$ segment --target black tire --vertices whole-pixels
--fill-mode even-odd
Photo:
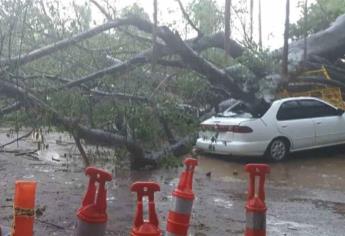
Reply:
[[[289,145],[288,141],[282,138],[277,138],[273,140],[272,141],[267,148],[265,156],[271,160],[277,162],[284,160],[288,156],[289,152]]]

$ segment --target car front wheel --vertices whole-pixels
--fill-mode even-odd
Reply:
[[[274,161],[281,161],[285,159],[287,157],[289,148],[288,142],[283,139],[279,138],[278,139],[274,139],[270,144],[266,152],[266,156],[270,159]]]

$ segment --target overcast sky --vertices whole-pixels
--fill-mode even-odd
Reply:
[[[281,47],[283,43],[283,36],[285,16],[285,8],[286,0],[261,0],[262,4],[262,20],[263,40],[264,47],[275,48]],[[178,5],[175,0],[158,0],[159,8],[159,20],[165,23],[171,23],[180,15],[178,9]],[[116,0],[119,8],[132,4],[136,2],[140,5],[152,16],[153,2],[152,0]],[[290,18],[291,22],[295,22],[301,17],[300,9],[297,8],[298,2],[302,2],[305,0],[290,0],[291,4]],[[258,0],[254,0],[255,16],[254,20],[257,23]],[[222,7],[224,6],[225,0],[216,0],[219,6]],[[186,6],[192,0],[182,0],[183,4]],[[169,13],[167,9],[176,9],[176,13]],[[236,38],[240,37],[239,31],[233,36]],[[236,4],[236,2],[240,2],[242,0],[232,0],[233,4]],[[257,34],[257,24],[254,29]],[[310,3],[314,2],[314,0],[307,1]],[[249,0],[247,0],[247,1],[249,5]]]
[[[286,0],[262,0],[262,23],[263,41],[264,47],[271,48],[271,49],[281,47],[283,44],[283,36],[285,16],[285,8]],[[159,17],[159,24],[173,24],[174,27],[179,28],[177,23],[174,26],[174,22],[183,17],[179,10],[176,0],[158,0]],[[153,7],[153,0],[110,0],[109,2],[113,1],[116,9],[120,10],[122,8],[136,3],[144,8],[147,13],[151,16]],[[291,4],[290,17],[290,22],[296,22],[301,15],[300,10],[297,8],[298,2],[302,2],[305,0],[290,0]],[[257,40],[257,18],[258,0],[254,0],[255,10],[254,15],[254,20],[256,24],[254,30],[254,36]],[[93,8],[92,13],[94,18],[99,19],[101,15],[98,10]],[[240,32],[234,32],[233,37],[238,40],[240,40],[241,34]],[[222,9],[224,6],[225,0],[215,0]],[[232,0],[233,4],[235,4],[241,1],[246,1],[249,5],[249,0]],[[182,0],[183,3],[186,7],[191,0]],[[309,3],[315,2],[315,0],[308,0]],[[67,2],[72,0],[62,0]],[[98,1],[102,4],[102,0]],[[239,25],[238,22],[234,24]],[[181,31],[182,29],[177,29]]]

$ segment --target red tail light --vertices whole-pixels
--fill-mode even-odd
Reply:
[[[230,125],[216,125],[204,124],[200,126],[203,131],[208,130],[216,131],[221,132],[226,132],[243,133],[250,133],[254,131],[249,127],[248,126]]]
[[[231,126],[223,125],[217,125],[216,127],[217,131],[222,132],[232,131],[231,130]]]
[[[249,127],[247,126],[234,126],[233,131],[235,133],[250,133],[254,131]]]
[[[203,131],[208,130],[212,130],[212,131],[216,130],[216,126],[215,125],[203,124],[202,123],[201,128]]]

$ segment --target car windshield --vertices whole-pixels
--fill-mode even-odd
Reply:
[[[250,107],[242,102],[237,102],[237,103],[227,109],[222,113],[217,114],[217,117],[232,117],[251,118],[259,118],[263,116],[266,113],[270,106],[270,104],[262,104]]]

